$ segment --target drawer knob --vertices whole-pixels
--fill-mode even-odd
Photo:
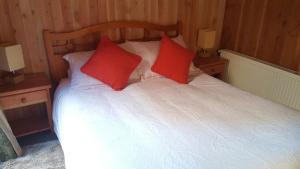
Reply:
[[[21,98],[21,102],[23,103],[26,103],[26,98]]]

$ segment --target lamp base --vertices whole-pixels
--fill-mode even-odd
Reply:
[[[198,67],[199,63],[204,60],[211,60],[216,58],[217,57],[214,57],[219,55],[213,50],[215,49],[206,49],[200,48],[202,49],[197,50],[196,56],[193,61],[195,66]]]
[[[5,83],[12,84],[17,84],[23,81],[24,79],[24,74],[13,74],[15,75],[10,75],[5,77],[4,79]]]
[[[198,53],[199,57],[204,57],[205,58],[213,56],[215,52],[214,49],[204,49],[202,47],[199,51],[198,49]]]

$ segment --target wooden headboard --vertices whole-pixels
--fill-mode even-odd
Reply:
[[[59,81],[63,78],[67,77],[68,63],[61,57],[66,54],[79,51],[86,51],[95,49],[99,41],[101,34],[110,30],[118,31],[119,35],[119,39],[115,42],[121,43],[127,40],[145,41],[158,40],[160,39],[160,36],[155,37],[151,37],[151,31],[159,32],[164,33],[170,36],[177,36],[180,32],[180,24],[178,23],[174,25],[159,25],[145,22],[129,21],[119,21],[115,22],[110,22],[92,26],[88,27],[78,30],[70,32],[52,32],[48,30],[44,30],[44,40],[49,66],[51,78],[54,85],[57,85]],[[143,37],[138,39],[127,39],[126,30],[131,28],[138,29],[143,29]],[[89,39],[84,40],[80,39],[85,37],[89,37]]]

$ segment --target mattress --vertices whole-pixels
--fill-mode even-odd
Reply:
[[[164,78],[155,78],[130,85],[122,91],[113,91],[104,85],[99,85],[80,87],[71,87],[68,80],[62,81],[57,89],[55,94],[53,115],[55,131],[61,143],[64,152],[67,169],[85,168],[94,169],[218,169],[300,169],[300,113],[296,111],[240,90],[211,77],[205,74],[201,74],[188,84],[183,85]]]

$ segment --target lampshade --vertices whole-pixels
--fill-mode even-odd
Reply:
[[[198,33],[198,41],[197,43],[198,47],[206,49],[210,49],[214,47],[215,43],[216,33],[216,31],[211,29],[200,29]]]
[[[21,69],[25,67],[21,45],[17,44],[17,45],[4,46],[0,46],[0,70],[1,70],[12,72]]]

